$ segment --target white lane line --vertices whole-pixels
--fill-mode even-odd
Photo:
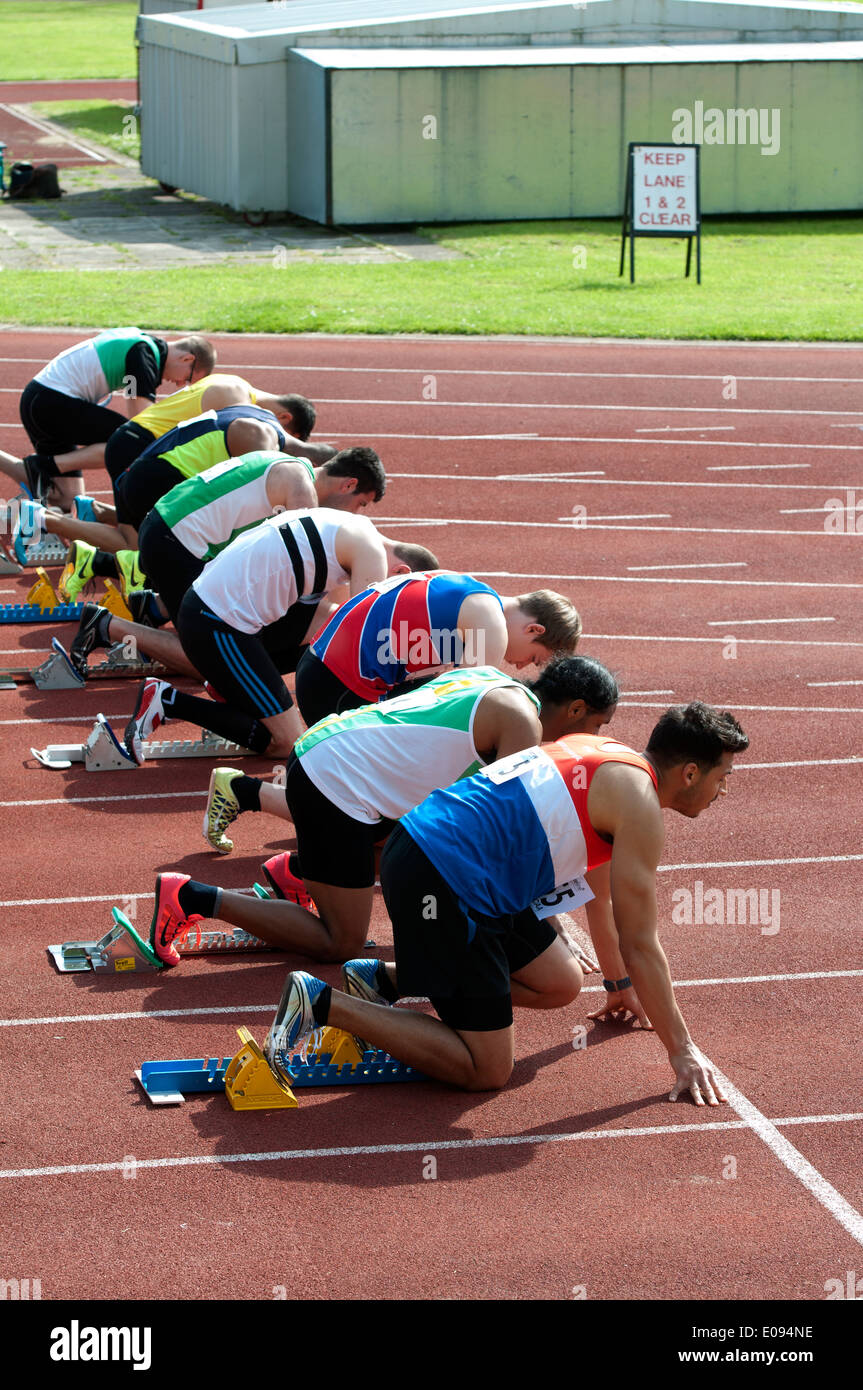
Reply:
[[[0,801],[0,808],[23,807],[29,806],[72,805],[108,802],[119,802],[161,799],[183,797],[203,797],[207,795],[206,790],[197,789],[192,790],[142,794],[114,795],[97,795],[82,797],[65,797]]]
[[[448,434],[384,431],[365,432],[327,430],[327,440],[345,439],[351,441],[391,439],[427,441],[469,441],[529,438],[539,443],[579,443],[594,444],[601,443],[637,445],[642,448],[659,446],[747,449],[767,449],[772,450],[793,449],[799,454],[802,450],[860,452],[863,448],[863,444],[838,444],[768,441],[722,441],[716,440],[710,441],[690,438],[679,440],[667,438],[647,440],[620,436],[585,436],[493,434]],[[23,426],[10,422],[0,423],[0,429],[16,430],[25,433]],[[711,483],[704,486],[716,486],[720,484]]]
[[[863,680],[843,680],[839,681],[819,682],[807,682],[807,686],[815,688],[820,687],[851,686],[856,686],[863,685]]]
[[[0,720],[0,727],[35,725],[50,725],[67,723],[94,724],[98,712],[104,711],[95,711],[91,713],[84,713],[76,715],[35,718],[21,717],[23,718]],[[128,717],[129,710],[121,712],[112,713],[104,717],[109,720],[121,720]]]
[[[566,436],[558,435],[544,436],[537,434],[536,442],[549,443],[624,444],[654,447],[703,447],[715,450],[722,448],[737,449],[767,449],[774,451],[793,448],[797,454],[804,450],[821,451],[861,451],[863,444],[839,444],[769,441],[724,441],[714,440],[655,438],[649,441],[639,438],[616,436]],[[376,431],[372,433],[327,430],[327,440],[343,438],[354,441],[384,439],[435,441],[479,440],[498,436],[454,434],[449,435]],[[719,484],[703,484],[714,486]]]
[[[750,465],[737,465],[707,466],[706,471],[770,471],[796,469],[808,469],[812,465],[796,463],[770,465],[766,464]]]
[[[863,854],[850,853],[842,855],[727,861],[690,862],[671,865],[659,865],[657,873],[664,873],[695,869],[735,868],[744,867],[770,867],[806,864],[844,863],[863,860]]]
[[[595,403],[550,403],[506,401],[471,401],[436,399],[346,398],[328,398],[316,397],[316,405],[374,407],[386,406],[415,410],[421,408],[441,409],[534,410],[575,411],[682,414],[733,414],[745,416],[792,416],[796,418],[858,415],[863,416],[863,411],[743,407],[718,406],[642,405],[599,402]]]
[[[411,375],[421,377],[431,374],[446,376],[569,378],[628,380],[708,381],[722,387],[728,378],[719,374],[574,371],[544,371],[513,369],[459,369],[447,367],[417,368],[382,366],[347,366],[300,363],[275,365],[271,363],[223,363],[219,370],[234,372],[264,370],[284,372],[329,373],[378,375]],[[743,375],[735,373],[736,382],[836,384],[852,384],[859,387],[859,377],[850,378],[817,376],[761,375]],[[0,357],[0,362],[44,365],[44,358],[14,357]],[[747,343],[747,350],[757,347],[774,349],[776,345]],[[667,343],[642,343],[638,347],[668,347]],[[597,347],[596,340],[591,340],[591,351]],[[528,348],[538,345],[526,342]],[[704,343],[705,347],[715,347],[710,343]]]
[[[783,515],[812,514],[818,514],[826,516],[832,509],[825,504],[819,507],[812,508],[792,509],[778,509],[778,514]],[[843,503],[843,511],[846,510]],[[839,499],[833,499],[838,501]]]
[[[776,1124],[771,1121],[715,1067],[716,1078],[725,1093],[729,1104],[747,1125],[767,1146],[774,1155],[859,1244],[863,1246],[863,1217],[779,1131]]]
[[[526,370],[430,368],[431,374],[447,376],[484,376],[558,378],[577,378],[622,380],[626,379],[683,381],[700,380],[723,386],[728,378],[718,374],[569,371],[534,371]],[[429,370],[416,368],[319,366],[306,363],[274,367],[270,364],[226,364],[219,368],[224,371],[264,370],[377,374],[428,375]],[[743,375],[735,374],[736,382],[805,383],[852,384],[859,387],[859,377],[851,378]],[[19,362],[40,362],[44,359],[10,358],[0,361]]]
[[[84,144],[65,133],[61,134],[55,126],[29,112],[25,112],[20,105],[0,103],[0,110],[4,111],[14,118],[27,124],[44,133],[53,137],[58,146],[66,145],[85,153],[97,163],[104,164],[108,162],[105,156],[96,152],[88,145]],[[72,156],[58,156],[56,162],[66,162]]]
[[[727,703],[737,711],[760,712],[797,712],[857,714],[863,714],[863,707],[772,706],[746,705],[733,701]],[[632,700],[628,707],[635,707],[665,709],[664,705]],[[618,709],[626,706],[627,702],[624,696],[620,702]]]
[[[636,690],[623,692],[628,697],[655,695],[673,695],[674,691],[670,689],[668,690],[648,690],[640,691]]]
[[[488,482],[532,480],[539,482],[550,482],[569,481],[574,475],[562,472],[558,474],[553,472],[532,475],[517,473],[493,474],[465,474],[450,471],[446,473],[422,472],[401,472],[388,474],[389,478],[443,480],[449,482]],[[590,476],[584,473],[576,480],[583,485],[601,485],[617,487],[650,487],[654,489],[665,487],[708,488],[727,488],[727,480],[706,481],[631,479],[610,478],[606,476]],[[734,483],[736,491],[746,490],[817,491],[823,494],[826,490],[847,491],[852,487],[848,483],[821,483],[817,484],[744,482]]]
[[[599,521],[670,519],[672,514],[664,513],[640,514],[594,515],[589,517],[589,524]],[[585,523],[575,520],[572,514],[557,517],[560,522],[568,522],[580,529],[585,528]]]
[[[554,574],[535,572],[485,571],[472,568],[471,573],[476,577],[521,578],[532,578],[543,577],[557,581],[658,584],[754,587],[773,587],[859,589],[863,584],[850,582],[794,581],[699,578],[649,577],[622,575],[570,574]]]
[[[709,620],[706,625],[724,627],[750,625],[783,624],[815,623],[832,622],[836,621],[835,617],[804,617],[796,616],[781,618],[766,618],[746,620],[737,619],[723,620]]]
[[[616,641],[651,642],[724,644],[725,638],[715,637],[664,636],[660,635],[651,636],[614,634],[600,634],[584,633],[584,640],[603,640]],[[845,650],[851,648],[863,647],[863,642],[852,642],[828,641],[808,639],[737,638],[738,645],[830,647],[839,647]],[[489,572],[472,571],[478,577]],[[555,576],[545,576],[550,579]],[[556,576],[562,578],[567,576]]]
[[[206,790],[198,788],[189,790],[142,794],[115,795],[95,795],[87,797],[65,797],[0,801],[0,808],[11,808],[37,806],[61,806],[110,802],[118,802],[180,798],[184,797],[203,798],[207,795]],[[789,767],[845,765],[863,763],[863,756],[850,756],[843,758],[801,760],[756,764],[736,764],[735,771],[750,770],[779,769]],[[673,690],[664,691],[641,691],[625,692],[624,698],[660,694],[670,696],[674,694]]]
[[[652,565],[646,566],[627,566],[627,570],[631,572],[644,571],[688,570],[692,569],[711,568],[748,567],[748,562],[700,562],[696,563]]]
[[[693,425],[680,427],[665,426],[659,427],[648,427],[636,430],[637,433],[676,432],[684,432],[697,429],[700,433],[707,432],[714,432],[733,431],[737,427],[732,425],[720,426],[700,426],[694,423]]]
[[[748,1113],[745,1119],[585,1131],[570,1133],[525,1135],[455,1140],[430,1140],[414,1143],[195,1155],[136,1160],[136,1170],[222,1165],[228,1163],[290,1161],[339,1157],[357,1157],[507,1147],[520,1147],[547,1144],[749,1129],[756,1129]],[[121,1161],[0,1170],[0,1179],[62,1176],[122,1171],[128,1164],[126,1159]],[[762,1116],[763,1125],[776,1131],[776,1138],[797,1156],[801,1166],[807,1162],[778,1132],[776,1126],[821,1123],[860,1122],[857,1112],[826,1116],[796,1116],[768,1121]],[[845,1209],[860,1220],[859,1214],[818,1174],[821,1184],[814,1193],[827,1206],[827,1188],[833,1196],[833,1214]],[[735,1089],[735,1097],[745,1100]]]
[[[805,766],[824,766],[857,764],[863,762],[863,755],[840,758],[796,760],[771,763],[754,764],[754,763],[735,764],[735,771],[777,769]]]
[[[805,536],[816,537],[834,542],[840,538],[856,540],[854,533],[826,532],[822,529],[739,528],[708,526],[683,526],[676,524],[669,528],[638,525],[608,525],[601,521],[598,525],[590,518],[570,517],[554,522],[528,521],[523,519],[501,520],[492,518],[480,519],[467,519],[463,517],[376,516],[375,523],[418,526],[436,526],[509,527],[582,531],[591,530],[628,530],[634,532],[660,532],[678,534],[684,533],[713,535],[720,534],[797,537]]]
[[[278,1005],[274,1002],[262,1004],[235,1004],[223,1006],[206,1006],[197,1008],[146,1010],[40,1017],[0,1019],[0,1027],[6,1028],[83,1023],[104,1023],[199,1017],[215,1015],[241,1015],[245,1013],[272,1013]],[[809,980],[852,979],[863,977],[863,970],[846,970],[768,974],[743,977],[722,977],[673,981],[674,988],[715,987],[721,985],[788,982]],[[601,985],[588,985],[583,988],[582,993],[605,993]],[[126,895],[126,901],[130,897],[143,895]]]

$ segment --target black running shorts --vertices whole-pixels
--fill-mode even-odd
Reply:
[[[20,399],[20,418],[36,452],[52,456],[69,452],[80,446],[107,441],[114,431],[127,422],[125,416],[104,406],[69,396],[32,379],[24,389]]]
[[[375,846],[387,837],[396,823],[385,818],[373,825],[355,820],[332,803],[314,784],[303,769],[301,759],[292,754],[287,764],[285,791],[287,804],[296,832],[298,854],[304,880],[336,887],[356,889],[373,887],[375,880]]]
[[[399,992],[403,995],[428,997],[442,1021],[459,1031],[484,1032],[503,1030],[513,1023],[510,976],[541,955],[557,937],[548,920],[539,921],[530,908],[518,914],[496,918],[465,910],[439,872],[401,824],[397,825],[388,839],[381,858],[380,875],[385,902],[392,922]]]

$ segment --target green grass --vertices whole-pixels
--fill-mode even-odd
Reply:
[[[139,123],[132,103],[107,101],[103,99],[31,102],[31,108],[36,114],[57,124],[85,142],[89,140],[110,148],[136,160],[140,158],[140,138]]]
[[[53,79],[136,78],[134,31],[138,8],[136,0],[54,0],[47,4],[39,0],[4,0],[0,5],[0,81],[15,81]]]
[[[618,277],[619,224],[608,221],[441,226],[419,229],[463,253],[464,261],[359,265],[311,262],[287,267],[236,265],[140,272],[5,271],[3,318],[19,324],[117,325],[138,321],[170,328],[195,327],[203,331],[540,334],[624,337],[861,340],[863,331],[859,305],[863,288],[863,218],[850,215],[783,219],[717,219],[704,224],[702,286],[683,278],[684,242],[638,240],[636,285]],[[278,245],[279,225],[269,230]]]

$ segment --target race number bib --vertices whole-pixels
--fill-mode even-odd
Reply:
[[[536,899],[530,904],[534,913],[540,920],[561,912],[574,910],[594,899],[595,895],[582,877],[576,877],[567,883]]]

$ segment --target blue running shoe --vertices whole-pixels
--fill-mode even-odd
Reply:
[[[23,565],[27,564],[26,547],[39,539],[42,533],[42,518],[44,514],[44,506],[26,497],[21,497],[18,501],[18,519],[13,538],[13,552],[18,563]]]
[[[378,987],[382,972],[386,972],[384,961],[364,958],[359,958],[344,963],[342,967],[342,980],[344,991],[349,995],[374,1004],[392,1007],[392,1001],[383,994]],[[355,1034],[355,1041],[361,1054],[378,1050],[375,1045]]]
[[[96,517],[94,503],[93,499],[83,494],[73,497],[73,506],[75,518],[81,521],[96,521]]]
[[[277,1074],[290,1081],[288,1065],[298,1042],[318,1026],[313,1015],[314,1004],[327,986],[325,982],[305,972],[295,971],[289,973],[276,1015],[263,1045],[263,1052],[269,1064]]]
[[[351,996],[376,1004],[391,1006],[391,1002],[378,988],[379,972],[385,970],[384,964],[381,960],[359,958],[344,963],[342,967],[342,978],[344,991]]]

